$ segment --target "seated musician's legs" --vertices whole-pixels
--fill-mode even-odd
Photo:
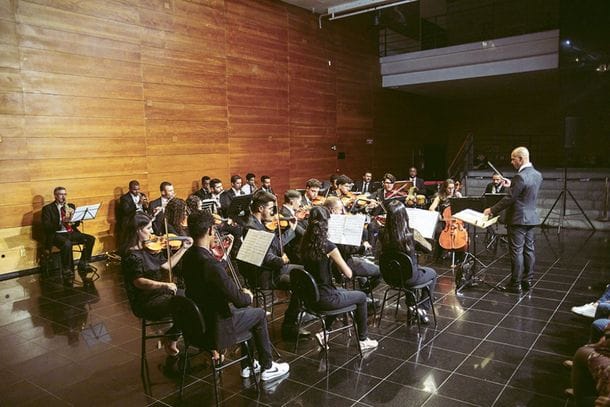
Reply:
[[[427,283],[432,281],[431,285],[429,286],[432,296],[436,285],[437,278],[437,274],[435,270],[429,267],[423,266],[419,266],[419,272],[416,278],[409,282],[409,284],[416,285]],[[428,297],[427,291],[422,291],[422,299]],[[430,306],[428,303],[423,304],[423,309],[429,310]]]
[[[53,245],[60,249],[60,254],[62,263],[64,270],[73,271],[72,242],[68,233],[55,233],[53,240]]]
[[[171,305],[171,299],[174,295],[167,294],[163,294],[152,298],[147,302],[141,305],[141,313],[144,318],[152,321],[161,320],[172,316]],[[177,346],[177,342],[181,334],[176,325],[172,325],[165,333],[168,337],[168,341],[164,341],[164,347],[167,354],[173,356],[177,355],[179,351]],[[177,295],[184,296],[184,290],[178,290]]]
[[[356,305],[355,317],[358,328],[358,336],[360,341],[363,341],[367,339],[368,331],[367,310],[366,301],[367,297],[363,292],[357,291],[351,291],[342,289],[338,289],[330,296],[325,296],[320,298],[320,307],[324,310],[332,310],[346,307],[352,305]],[[332,322],[332,320],[327,320],[327,323]]]
[[[349,257],[346,262],[351,269],[355,278],[362,278],[366,281],[367,278],[370,282],[370,291],[377,286],[381,277],[379,266],[372,262],[361,258],[355,257]],[[362,282],[360,285],[362,286]]]
[[[95,241],[95,237],[91,235],[85,234],[78,231],[71,232],[70,240],[74,243],[83,244],[83,250],[79,262],[78,269],[83,271],[90,262],[93,248]]]

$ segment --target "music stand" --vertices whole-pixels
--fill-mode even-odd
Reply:
[[[493,206],[509,194],[505,193],[484,193],[485,203],[485,207],[489,208]],[[492,228],[488,228],[487,231],[490,232],[491,236],[488,243],[486,237],[486,249],[490,250],[489,249],[492,245],[496,244],[495,246],[494,253],[497,248],[497,240],[501,240],[505,243],[508,243],[506,239],[499,234]],[[505,219],[501,215],[500,219]],[[496,225],[496,230],[498,225],[499,221]],[[500,223],[504,223],[504,220],[503,221]]]
[[[210,212],[211,213],[216,213],[218,208],[217,207],[217,201],[213,199],[206,199],[201,201],[202,206],[202,210],[205,210]]]
[[[252,198],[252,194],[248,194],[246,195],[241,195],[235,196],[232,200],[230,205],[227,211],[227,217],[233,219],[246,215],[250,213],[250,205]]]
[[[469,230],[469,236],[472,229],[475,231],[472,234],[473,252],[467,251],[465,252],[465,256],[461,263],[462,270],[472,258],[472,265],[468,271],[467,276],[462,275],[459,279],[456,273],[456,293],[469,286],[475,286],[479,281],[493,288],[498,289],[495,285],[490,284],[479,278],[478,274],[486,269],[488,266],[477,257],[476,238],[476,226],[467,223]],[[465,209],[469,209],[481,212],[487,207],[487,196],[481,197],[449,198],[452,213],[457,213]],[[477,263],[481,264],[482,268],[478,273],[476,269]],[[461,277],[465,277],[460,286],[458,284]]]

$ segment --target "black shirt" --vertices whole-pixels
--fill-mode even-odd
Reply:
[[[312,275],[316,282],[321,296],[329,294],[336,289],[332,283],[332,260],[327,255],[337,248],[335,244],[327,240],[326,239],[324,250],[324,256],[320,259],[308,259],[304,258],[303,261],[305,269]]]
[[[134,285],[134,281],[138,278],[144,278],[156,281],[163,281],[163,272],[160,266],[165,263],[166,259],[163,253],[154,254],[145,250],[130,250],[122,260],[122,269],[128,294],[133,303],[134,308],[138,311],[141,305],[146,304],[154,298],[164,295],[171,295],[173,294],[169,288],[164,287],[156,289],[143,290],[138,288]]]

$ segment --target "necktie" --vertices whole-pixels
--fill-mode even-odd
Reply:
[[[368,183],[364,183],[363,190],[362,192],[364,193],[368,192]]]
[[[61,216],[62,217],[61,222],[65,218],[66,214],[66,210],[65,205],[63,205],[60,210]],[[72,232],[72,227],[70,223],[64,223],[62,222],[65,228],[67,232]]]

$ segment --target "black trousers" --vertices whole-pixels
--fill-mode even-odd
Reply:
[[[263,370],[270,368],[272,364],[272,353],[267,324],[266,313],[262,308],[253,308],[249,307],[247,308],[233,309],[233,316],[232,318],[236,336],[239,337],[247,332],[251,332],[260,363]],[[248,366],[247,361],[241,361],[242,368]],[[246,350],[242,345],[242,355],[246,354]]]
[[[511,286],[517,286],[524,281],[531,281],[533,278],[535,259],[535,244],[534,240],[535,232],[535,226],[521,225],[509,225],[508,229],[509,247],[511,259]]]
[[[153,297],[145,303],[141,305],[140,310],[143,318],[153,321],[165,319],[172,316],[171,303],[172,294],[164,294]],[[170,337],[171,340],[177,341],[182,332],[174,325],[165,333]],[[184,290],[178,289],[175,295],[184,296],[185,294]]]
[[[74,266],[73,255],[72,248],[73,244],[83,244],[83,250],[78,265],[79,269],[83,268],[90,262],[93,248],[95,241],[95,237],[91,235],[85,234],[77,230],[73,230],[72,232],[59,233],[55,233],[52,241],[53,245],[59,248],[63,267],[67,269],[73,270]]]
[[[321,310],[333,310],[343,308],[352,305],[356,305],[355,317],[358,327],[358,336],[361,341],[366,339],[368,335],[367,306],[367,295],[360,291],[350,291],[340,288],[338,288],[329,292],[320,293],[320,297],[319,306]],[[330,326],[336,317],[330,317],[326,319],[327,328]]]

